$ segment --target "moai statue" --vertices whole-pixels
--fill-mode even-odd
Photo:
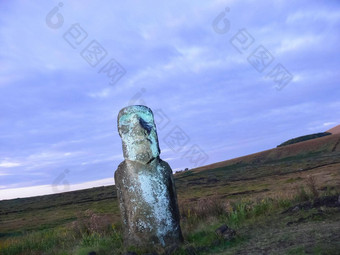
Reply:
[[[174,182],[171,168],[166,162],[160,159],[160,151],[157,134],[152,111],[148,107],[141,105],[133,105],[122,109],[119,113],[118,118],[118,132],[122,139],[123,152],[125,160],[121,162],[115,173],[115,183],[117,190],[124,231],[124,242],[129,246],[147,246],[149,245],[167,247],[180,243],[183,239],[180,227],[180,218]]]

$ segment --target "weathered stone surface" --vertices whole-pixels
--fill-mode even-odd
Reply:
[[[119,165],[115,175],[115,182],[117,189],[124,230],[124,240],[127,245],[141,246],[152,245],[159,245],[165,247],[181,242],[183,240],[179,222],[180,219],[174,182],[171,168],[167,163],[159,158],[160,150],[152,112],[147,106],[129,106],[121,110],[118,116],[118,130],[123,142],[123,152],[125,160]]]

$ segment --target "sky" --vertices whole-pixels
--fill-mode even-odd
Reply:
[[[114,184],[113,174],[123,160],[121,140],[117,131],[117,116],[120,109],[129,105],[145,105],[153,109],[161,151],[161,158],[169,163],[174,171],[205,165],[273,148],[286,140],[303,135],[325,131],[340,123],[340,53],[340,2],[335,0],[321,1],[275,1],[251,0],[233,1],[223,0],[201,1],[85,1],[14,1],[0,2],[0,200],[40,195]]]

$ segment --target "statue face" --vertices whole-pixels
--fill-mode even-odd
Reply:
[[[157,134],[152,111],[148,107],[141,105],[136,105],[132,106],[126,107],[119,112],[118,119],[118,128],[119,134],[122,138],[124,158],[130,160],[134,161],[138,161],[144,164],[150,162],[154,158],[158,157],[160,153]]]

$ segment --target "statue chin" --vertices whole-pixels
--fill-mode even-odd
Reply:
[[[126,157],[125,159],[132,161],[137,161],[144,164],[148,164],[149,163],[159,155],[154,156],[151,154],[151,150],[150,152],[141,152],[137,153],[135,157]]]

